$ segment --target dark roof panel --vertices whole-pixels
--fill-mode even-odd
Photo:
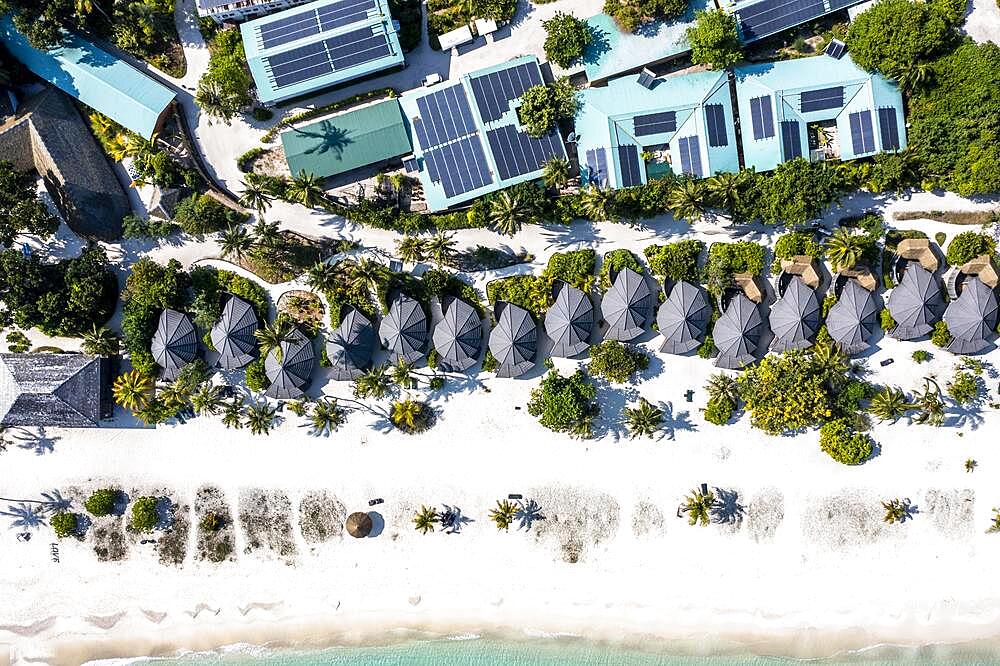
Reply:
[[[97,427],[101,416],[101,393],[103,381],[101,359],[81,354],[24,353],[20,354],[0,354],[0,425],[9,426]]]

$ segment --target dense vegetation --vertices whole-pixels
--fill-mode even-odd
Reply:
[[[732,243],[725,243],[721,242],[713,243],[709,249],[708,259],[705,269],[706,282],[710,290],[716,293],[720,293],[731,285],[734,275],[738,273],[747,273],[758,276],[763,275],[765,264],[765,247],[750,241],[737,241]]]
[[[990,236],[978,232],[968,231],[957,234],[948,245],[947,249],[946,258],[949,265],[958,267],[981,255],[996,255],[996,241]]]
[[[194,194],[179,202],[174,213],[174,220],[184,232],[193,235],[200,235],[224,230],[228,227],[240,224],[246,220],[246,216],[224,205],[211,195],[207,194]]]
[[[538,418],[541,425],[556,432],[566,432],[575,437],[586,438],[591,437],[591,425],[599,410],[596,401],[596,387],[583,371],[579,370],[567,377],[552,369],[542,380],[540,386],[532,391],[528,406],[528,413]]]
[[[667,278],[674,281],[686,281],[694,283],[699,282],[700,274],[698,263],[699,258],[704,249],[704,243],[698,240],[684,240],[662,245],[649,245],[644,250],[644,254],[654,275],[661,278]]]
[[[166,308],[185,310],[189,297],[190,277],[175,259],[163,265],[144,257],[133,265],[122,296],[125,301],[122,318],[122,329],[125,347],[129,353],[132,366],[142,374],[150,377],[156,375],[156,365],[149,350],[149,346],[161,312]]]
[[[542,24],[546,32],[546,38],[544,44],[546,58],[563,68],[569,68],[582,57],[587,46],[591,42],[593,37],[590,27],[582,20],[570,14],[563,12],[557,12],[551,19],[545,20]]]
[[[567,79],[563,78],[547,85],[538,85],[526,90],[522,97],[518,112],[521,123],[529,135],[536,137],[544,136],[562,120],[569,120],[575,117],[580,102],[577,91]]]
[[[487,285],[487,298],[492,303],[502,300],[521,306],[540,318],[552,303],[552,288],[555,281],[560,280],[589,293],[595,280],[596,255],[592,249],[586,249],[553,254],[540,276],[526,275],[509,277],[492,282]]]
[[[687,29],[686,37],[691,47],[691,59],[694,64],[705,65],[712,69],[722,69],[735,64],[742,58],[742,45],[739,38],[735,15],[719,10],[697,11],[695,24]]]
[[[389,0],[389,7],[392,17],[399,22],[400,26],[398,34],[402,50],[407,53],[419,46],[422,40],[422,6],[420,0]]]
[[[610,382],[620,384],[629,381],[634,375],[648,366],[649,356],[639,348],[623,344],[615,340],[606,340],[590,348],[590,360],[587,366],[587,371],[590,375],[602,378]]]
[[[38,198],[34,173],[17,171],[9,161],[0,161],[0,244],[9,248],[20,233],[33,234],[46,238],[54,234],[59,225],[59,220],[51,214],[45,204]]]
[[[210,44],[210,57],[207,71],[199,81],[196,96],[199,107],[207,114],[229,120],[251,104],[252,100],[250,92],[253,86],[253,82],[247,66],[246,57],[239,29],[225,29],[216,33]]]
[[[643,25],[651,21],[672,18],[679,16],[687,10],[688,0],[605,0],[603,7],[603,12],[611,16],[622,30],[628,32],[635,32]]]
[[[599,280],[600,290],[605,291],[612,286],[611,274],[616,274],[627,268],[632,270],[637,273],[642,274],[644,271],[643,267],[636,256],[629,250],[623,248],[621,249],[613,250],[605,254],[602,263]]]

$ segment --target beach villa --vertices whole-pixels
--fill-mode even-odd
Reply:
[[[83,354],[59,353],[13,353],[0,355],[0,427],[21,427],[40,426],[73,428],[96,427],[103,416],[109,415],[112,408],[110,392],[110,370],[107,360]]]

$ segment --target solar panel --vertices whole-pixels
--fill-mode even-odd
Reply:
[[[856,156],[875,151],[872,123],[871,112],[867,110],[859,112],[851,113],[849,119],[851,131],[852,145],[853,151]]]
[[[538,139],[528,136],[509,125],[487,132],[487,137],[497,168],[500,179],[505,180],[540,170],[544,162],[554,157],[562,157],[564,153],[561,137],[554,131]]]
[[[417,99],[417,104],[422,127],[417,132],[421,148],[425,151],[431,148],[448,142],[476,131],[467,97],[461,85],[453,85]],[[420,138],[422,132],[425,138]]]
[[[335,70],[340,70],[377,59],[389,55],[390,51],[385,33],[375,34],[370,26],[332,37],[324,41]]]
[[[640,115],[634,116],[634,129],[636,136],[645,136],[656,134],[676,131],[676,112],[662,112],[652,114]]]
[[[844,103],[844,86],[835,86],[837,87],[826,88],[802,92],[800,98],[800,111],[804,113],[814,111],[842,107]]]
[[[263,47],[267,49],[319,33],[320,29],[315,11],[298,14],[261,25],[259,31]]]
[[[586,162],[589,173],[589,184],[605,187],[607,183],[607,174],[606,151],[603,147],[586,151]]]
[[[836,10],[858,4],[864,0],[829,0],[829,4],[831,12]]]
[[[826,14],[824,0],[765,0],[733,12],[738,19],[744,41],[753,41],[805,22]]]
[[[639,76],[638,80],[638,84],[648,89],[652,89],[655,84],[655,76],[651,71],[647,69],[643,69]]]
[[[332,68],[324,47],[322,43],[313,43],[270,56],[266,60],[266,64],[269,68],[276,88],[286,86],[330,73]]]
[[[479,112],[484,123],[497,120],[510,109],[510,102],[521,97],[528,88],[543,84],[537,64],[531,62],[472,78],[470,81]]]
[[[708,133],[709,146],[713,147],[728,146],[727,130],[723,105],[719,104],[708,104],[705,107],[707,134]]]
[[[640,172],[638,149],[636,145],[623,145],[617,147],[619,161],[621,172],[621,186],[626,187],[631,187],[641,185],[642,183]]]
[[[678,142],[681,162],[682,173],[699,178],[703,177],[701,161],[699,138],[697,136],[681,137]]]
[[[833,39],[828,45],[825,50],[826,54],[836,59],[840,59],[844,54],[846,50],[846,44],[839,40]]]
[[[882,151],[899,150],[900,146],[897,118],[895,109],[891,107],[878,108],[879,125],[882,145]]]
[[[478,134],[432,149],[424,154],[424,158],[432,181],[440,182],[448,198],[480,188],[493,182],[487,164],[482,142]],[[437,180],[433,174],[437,174]]]
[[[753,138],[757,140],[774,137],[774,132],[773,117],[770,96],[763,96],[750,99],[751,115]]]
[[[326,6],[317,10],[318,18],[321,31],[328,31],[367,19],[369,12],[375,8],[375,0],[348,0],[344,2]]]
[[[782,141],[785,161],[790,160],[798,157],[802,157],[801,140],[798,121],[781,121],[781,127]]]

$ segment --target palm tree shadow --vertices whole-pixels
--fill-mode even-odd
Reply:
[[[710,510],[712,521],[718,524],[731,524],[740,525],[745,514],[745,506],[739,503],[739,496],[737,490],[725,490],[717,487],[715,488],[716,500]]]
[[[319,140],[317,144],[305,150],[305,154],[324,154],[330,152],[338,158],[342,156],[346,147],[354,143],[349,137],[349,131],[336,127],[329,119],[321,122],[318,130],[311,131],[308,129],[292,128],[295,133]]]
[[[663,413],[661,429],[662,436],[670,440],[675,440],[677,431],[685,431],[692,432],[697,431],[697,426],[691,421],[690,412],[686,410],[675,414],[672,402],[660,402],[657,406]]]
[[[45,427],[39,427],[36,432],[26,429],[19,429],[13,436],[13,440],[19,448],[32,451],[39,456],[54,452],[54,444],[62,438],[46,436]]]
[[[616,442],[629,435],[628,430],[621,418],[626,405],[638,400],[639,392],[630,385],[622,386],[612,385],[607,381],[602,379],[596,381],[597,395],[594,402],[601,408],[593,422],[592,433],[593,439],[600,439],[607,435],[611,435]]]
[[[15,505],[8,505],[7,511],[0,511],[0,515],[7,516],[13,518],[10,529],[35,529],[45,525],[44,514],[44,507],[31,505],[23,502]]]
[[[519,507],[514,516],[515,520],[519,522],[518,530],[530,531],[534,522],[540,520],[546,520],[546,518],[541,512],[541,508],[533,498],[524,502],[518,501]]]
[[[462,527],[474,521],[463,514],[460,507],[448,505],[443,503],[442,504],[444,510],[440,513],[439,523],[445,534],[455,534],[460,533]]]

